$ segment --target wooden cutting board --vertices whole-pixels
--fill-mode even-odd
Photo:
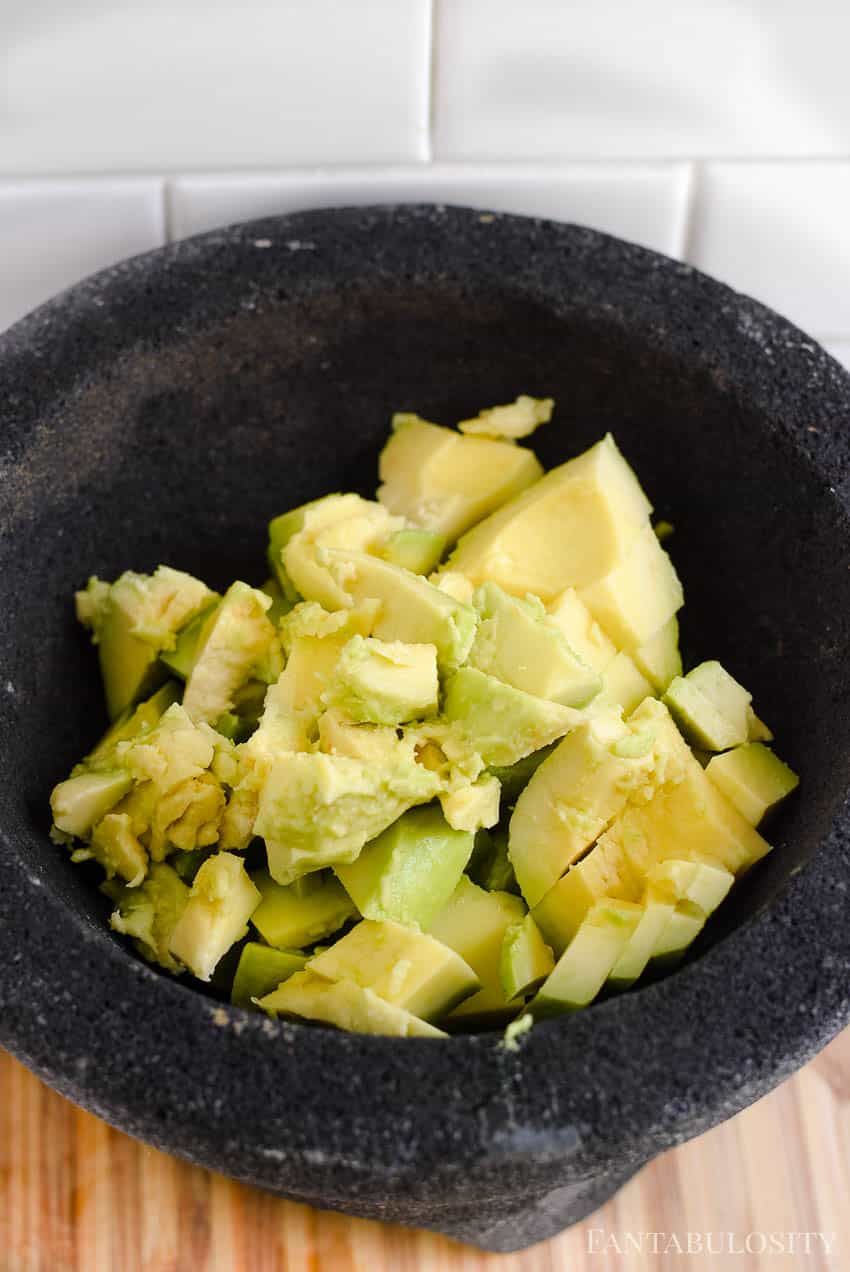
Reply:
[[[656,1267],[735,1268],[742,1272],[806,1272],[850,1268],[850,1031],[846,1032],[794,1079],[732,1121],[655,1161],[592,1218],[556,1239],[515,1256],[486,1256],[436,1236],[320,1212],[270,1197],[144,1147],[55,1095],[7,1055],[0,1053],[0,1272],[445,1272],[595,1272]],[[797,1236],[793,1254],[789,1234],[822,1233],[833,1250],[827,1255],[822,1238]],[[693,1258],[677,1255],[677,1246],[686,1251],[690,1232]],[[710,1232],[713,1253],[704,1253]]]

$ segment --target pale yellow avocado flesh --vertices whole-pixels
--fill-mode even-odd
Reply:
[[[237,581],[220,597],[198,580],[162,565],[151,575],[124,574],[112,585],[93,578],[77,598],[77,614],[99,644],[107,704],[115,724],[52,795],[53,837],[77,861],[100,865],[114,909],[109,924],[167,972],[213,983],[238,1006],[345,1029],[398,1037],[438,1037],[576,1010],[680,959],[740,876],[770,850],[755,825],[793,791],[798,779],[765,745],[773,737],[754,712],[749,692],[718,662],[703,662],[685,674],[678,645],[682,587],[637,479],[610,436],[545,475],[532,450],[514,443],[550,418],[553,401],[521,396],[450,429],[400,415],[382,455],[379,500],[348,493],[331,494],[278,516],[268,525],[271,578],[258,589]],[[177,677],[134,708],[171,670]]]

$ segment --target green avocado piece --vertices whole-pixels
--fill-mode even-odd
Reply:
[[[115,750],[118,743],[136,739],[153,730],[167,709],[180,700],[180,692],[175,681],[171,680],[162,686],[148,699],[133,709],[129,708],[114,722],[91,752],[86,757],[79,768],[87,770],[115,766]]]
[[[603,673],[603,689],[594,703],[594,708],[606,705],[620,706],[627,717],[645,698],[653,694],[652,684],[642,675],[632,657],[624,652],[618,652]]]
[[[676,908],[676,903],[667,895],[648,888],[640,904],[642,912],[636,927],[611,970],[608,979],[609,988],[623,991],[637,981],[647,967]]]
[[[307,968],[331,980],[348,980],[372,991],[380,998],[430,1022],[436,1021],[480,988],[480,982],[470,967],[451,949],[430,936],[388,920],[378,922],[366,919],[357,924],[349,933],[310,960]]]
[[[474,851],[466,872],[473,881],[487,891],[504,891],[518,894],[519,891],[514,872],[508,856],[507,832],[499,826],[491,831],[484,829],[476,834]]]
[[[260,894],[248,875],[242,859],[233,853],[220,852],[203,863],[194,880],[187,904],[171,934],[168,945],[170,953],[189,968],[199,980],[209,981],[216,966],[224,955],[246,932],[248,921],[260,902]]]
[[[363,848],[356,860],[349,864],[335,866],[335,873],[363,916],[375,920],[390,920],[427,929],[449,900],[472,853],[473,835],[467,832],[453,830],[447,823],[439,807],[430,806],[407,812]]]
[[[484,773],[473,781],[469,781],[439,795],[439,800],[445,819],[453,829],[475,833],[480,829],[495,826],[499,819],[501,789],[498,781],[492,774]]]
[[[133,831],[130,816],[125,813],[109,812],[93,828],[89,848],[92,856],[104,869],[108,878],[118,876],[130,886],[138,886],[144,881],[148,863],[148,854]]]
[[[653,971],[663,972],[672,969],[684,956],[688,948],[704,928],[708,917],[699,907],[689,902],[681,902],[674,910],[656,945],[650,965]]]
[[[600,991],[637,927],[643,911],[641,905],[605,898],[591,908],[575,936],[526,1009],[536,1018],[557,1015],[583,1007],[590,1003]]]
[[[510,766],[492,766],[491,771],[501,784],[502,802],[507,806],[513,805],[540,765],[552,752],[558,744],[557,741],[532,753]]]
[[[467,659],[475,634],[478,616],[472,607],[456,600],[420,576],[366,553],[327,548],[324,559],[328,570],[337,585],[358,605],[370,600],[380,601],[380,608],[372,634],[383,640],[435,645],[441,670],[447,673],[457,668]]]
[[[93,639],[99,648],[99,657],[109,715],[114,720],[129,706],[152,692],[167,675],[159,660],[160,652],[174,648],[176,635],[214,596],[204,584],[186,573],[161,565],[151,576],[125,572],[110,586],[93,577],[84,592],[77,593],[76,604],[79,620],[92,629]]]
[[[469,741],[470,749],[477,751],[488,766],[510,766],[572,730],[583,718],[574,709],[528,694],[472,667],[463,667],[446,682],[443,712],[445,718],[460,727]]]
[[[260,943],[248,941],[243,947],[233,980],[230,997],[234,1006],[251,1007],[255,998],[260,998],[269,994],[292,975],[303,969],[307,956],[297,951],[274,949]]]
[[[253,666],[275,640],[276,631],[265,615],[272,602],[266,594],[239,581],[230,586],[220,604],[210,613],[199,636],[194,661],[187,679],[182,706],[193,721],[210,723],[233,708],[237,690],[250,678]]]
[[[617,647],[628,652],[650,640],[676,613],[684,601],[683,589],[671,560],[660,544],[650,525],[639,531],[625,553],[607,574],[580,590],[580,596],[599,624]]]
[[[751,825],[757,826],[766,815],[777,807],[800,784],[797,775],[767,747],[760,743],[748,743],[711,758],[705,770],[706,775]]]
[[[300,886],[302,880],[287,886],[278,885],[267,872],[261,871],[251,875],[262,899],[250,918],[252,924],[269,945],[282,949],[299,948],[312,945],[337,931],[345,923],[357,914],[356,908],[342,886],[332,877],[318,875],[318,886],[307,892]],[[304,879],[313,879],[312,874]]]
[[[207,621],[218,608],[222,599],[216,596],[212,603],[203,609],[180,631],[173,649],[160,653],[160,660],[167,668],[185,682],[188,678],[196,661],[200,639]]]
[[[382,1036],[443,1038],[445,1034],[440,1030],[399,1007],[385,1001],[372,991],[347,980],[332,981],[307,969],[296,973],[270,994],[259,1000],[258,1006],[274,1015],[282,1014],[326,1023],[348,1031]]]
[[[129,791],[133,784],[132,778],[124,769],[84,772],[69,778],[55,786],[50,799],[54,827],[63,834],[81,838],[86,838],[92,829]]]
[[[479,1026],[503,1022],[516,1014],[517,1007],[507,1002],[501,980],[501,953],[505,934],[509,927],[523,918],[526,911],[521,899],[503,892],[487,892],[462,875],[448,903],[430,926],[431,935],[454,950],[473,970],[481,983],[481,989],[453,1010],[448,1020],[455,1024]]]
[[[601,677],[572,650],[558,626],[550,620],[542,603],[533,595],[522,599],[511,596],[494,583],[485,583],[474,593],[473,602],[479,614],[479,623],[468,659],[469,665],[529,694],[576,708],[585,706],[602,688]]]
[[[178,972],[183,969],[170,950],[171,936],[188,903],[191,891],[171,867],[164,863],[153,863],[143,883],[138,887],[121,887],[116,898],[117,906],[110,919],[110,925],[113,930],[134,939],[137,948],[144,958],[160,965],[170,972]]]
[[[293,537],[306,529],[316,531],[329,524],[353,516],[360,501],[358,495],[331,494],[312,501],[291,510],[271,520],[268,527],[269,543],[267,552],[268,564],[285,599],[293,604],[301,599],[299,594],[284,565],[283,552]]]
[[[674,678],[682,675],[682,661],[679,649],[679,627],[678,620],[674,615],[656,634],[643,644],[634,649],[631,656],[638,669],[658,693],[663,693]]]
[[[342,708],[353,722],[395,725],[435,714],[438,707],[439,685],[435,645],[411,644],[355,635],[344,645],[324,700]]]
[[[290,612],[294,605],[294,601],[290,600],[284,593],[275,577],[270,577],[260,585],[260,590],[270,597],[272,603],[266,615],[273,626],[277,627],[282,619]]]
[[[748,742],[750,724],[748,712],[752,696],[716,661],[701,663],[684,677],[676,677],[668,687],[663,700],[687,739],[692,745],[708,751],[723,751]]]
[[[559,958],[576,935],[588,913],[596,903],[606,897],[634,901],[640,899],[644,886],[644,876],[633,869],[620,844],[603,837],[563,875],[532,909],[532,914],[546,941]]]
[[[529,913],[524,919],[508,928],[503,939],[500,960],[500,972],[502,987],[506,1000],[510,1002],[534,992],[551,973],[555,965],[552,950],[545,942],[532,917]]]
[[[391,533],[378,554],[390,563],[420,575],[429,575],[437,566],[446,548],[446,539],[436,531],[419,528],[408,528]]]

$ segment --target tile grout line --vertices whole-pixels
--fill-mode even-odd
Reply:
[[[438,0],[429,0],[428,55],[426,97],[426,136],[424,162],[431,164],[434,160],[437,88],[437,56]]]
[[[694,159],[690,164],[685,195],[684,214],[681,227],[678,248],[678,255],[683,262],[693,264],[696,222],[698,215],[698,207],[703,181],[703,162]]]

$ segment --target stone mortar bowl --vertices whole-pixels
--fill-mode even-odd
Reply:
[[[332,210],[272,219],[215,232],[130,261],[76,287],[5,334],[0,350],[0,1042],[58,1091],[127,1132],[189,1160],[305,1203],[437,1230],[495,1252],[525,1247],[586,1216],[655,1155],[730,1116],[788,1077],[850,1020],[850,904],[846,799],[850,750],[850,521],[850,377],[805,335],[771,312],[681,264],[587,229],[453,208],[422,206]],[[749,688],[803,785],[772,833],[776,850],[737,890],[688,961],[666,979],[533,1029],[512,1053],[497,1033],[435,1041],[364,1037],[270,1020],[230,1007],[150,969],[104,927],[104,898],[48,839],[48,792],[105,727],[95,656],[72,614],[71,594],[93,571],[104,577],[169,561],[220,587],[236,575],[260,582],[268,517],[340,487],[374,492],[377,454],[395,408],[449,423],[522,392],[556,397],[556,418],[534,441],[544,463],[557,464],[612,429],[675,535],[670,546],[686,587],[685,653],[721,658]]]

